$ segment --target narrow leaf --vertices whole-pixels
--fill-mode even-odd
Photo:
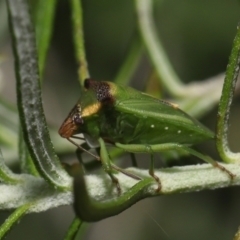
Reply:
[[[59,161],[54,151],[49,135],[43,110],[40,88],[38,66],[37,55],[34,32],[30,17],[28,6],[26,0],[8,0],[8,5],[12,38],[15,58],[15,62],[17,85],[17,94],[19,114],[25,140],[28,146],[29,153],[34,161],[38,171],[45,179],[47,181],[55,187],[60,189],[64,189],[68,186],[69,178],[65,171],[63,170]]]
[[[26,145],[23,138],[22,131],[20,131],[19,136],[19,155],[21,166],[21,172],[24,173],[32,174],[34,176],[39,176],[39,174],[33,162],[29,153]]]
[[[35,7],[36,7],[34,19],[36,32],[36,39],[38,51],[39,66],[39,70],[40,80],[42,80],[45,66],[46,58],[50,43],[52,34],[53,32],[53,26],[55,14],[56,4],[56,0],[41,0],[39,1],[38,1]]]

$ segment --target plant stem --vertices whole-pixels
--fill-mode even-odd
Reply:
[[[84,80],[89,77],[88,65],[87,63],[85,50],[84,41],[83,21],[83,15],[81,1],[79,0],[71,0],[72,14],[72,26],[74,35],[73,36],[74,40],[75,50],[76,59],[79,65],[79,70],[78,70],[80,85],[83,86],[84,84]]]
[[[239,185],[240,181],[240,167],[233,164],[221,164],[237,176],[232,181],[227,174],[209,164],[204,164],[200,165],[168,168],[166,169],[155,170],[155,173],[161,182],[162,188],[160,192],[156,192],[157,185],[153,178],[149,177],[148,171],[133,168],[125,170],[143,178],[140,182],[121,174],[114,175],[118,178],[122,191],[120,197],[116,192],[117,190],[111,184],[107,189],[106,185],[106,181],[110,179],[102,179],[99,175],[97,180],[95,176],[87,176],[83,177],[82,171],[76,171],[74,182],[74,208],[79,217],[84,221],[97,221],[118,214],[137,202],[147,197],[159,195],[167,195],[176,193],[197,191],[205,189],[212,189],[230,186],[233,185]]]
[[[140,58],[142,54],[142,45],[140,40],[138,36],[133,42],[128,54],[116,77],[115,78],[114,82],[117,84],[125,85],[129,85],[128,84],[131,79],[131,75],[132,76],[140,60]]]
[[[75,217],[69,228],[67,233],[64,239],[65,240],[73,240],[78,232],[78,231],[82,225],[83,222],[77,217]]]
[[[27,211],[32,205],[32,203],[28,203],[16,209],[5,221],[1,226],[0,229],[0,239],[4,239],[3,238],[11,229],[24,215]]]
[[[230,113],[230,108],[232,101],[237,80],[239,72],[240,58],[240,28],[238,25],[236,36],[234,40],[233,45],[226,72],[226,76],[224,82],[223,88],[218,110],[217,128],[216,141],[216,145],[219,153],[223,161],[228,162],[236,163],[240,163],[240,153],[234,153],[230,150],[228,140],[229,117]]]
[[[136,8],[138,16],[139,26],[140,30],[144,43],[152,62],[157,73],[161,81],[169,92],[173,95],[177,96],[182,94],[184,90],[184,86],[181,81],[172,67],[168,58],[157,35],[157,31],[155,27],[152,15],[152,0],[135,0]]]

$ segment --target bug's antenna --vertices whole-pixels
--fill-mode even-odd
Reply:
[[[85,152],[89,154],[97,160],[100,161],[100,158],[101,157],[97,156],[84,148],[80,145],[75,142],[71,139],[70,138],[66,138],[66,139],[80,149]]]
[[[71,138],[73,138],[81,140],[85,140],[85,138],[77,136],[71,136]]]
[[[115,170],[122,173],[123,174],[136,180],[142,180],[142,178],[130,172],[128,172],[128,171],[118,167],[119,166],[117,166],[113,164],[111,164],[111,167]]]

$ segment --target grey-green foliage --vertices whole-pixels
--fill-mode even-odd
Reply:
[[[23,130],[23,135],[19,134],[18,114],[16,109],[0,100],[0,137],[1,147],[8,152],[10,158],[13,151],[17,151],[18,140],[24,142],[21,146],[20,153],[25,153],[23,160],[27,163],[21,164],[24,174],[15,174],[5,165],[2,153],[0,156],[1,176],[0,195],[0,205],[2,210],[11,209],[17,209],[0,228],[0,237],[4,236],[8,231],[24,214],[32,212],[39,212],[62,205],[73,203],[71,188],[71,179],[61,167],[50,140],[41,101],[41,80],[43,76],[46,58],[51,37],[56,6],[56,0],[37,1],[32,7],[34,26],[31,21],[27,0],[8,0],[8,12],[10,20],[13,48],[16,64],[15,68],[17,81],[18,101],[18,106],[20,117],[20,124]],[[162,85],[183,108],[194,116],[202,116],[214,106],[219,98],[223,80],[223,76],[218,76],[208,81],[192,83],[188,85],[183,84],[173,70],[158,38],[154,24],[152,9],[152,0],[135,0],[135,6],[140,34],[134,41],[125,62],[115,78],[119,83],[123,82],[127,84],[132,76],[136,68],[136,63],[140,59],[139,55],[144,49],[153,65]],[[238,185],[240,181],[240,167],[234,163],[230,165],[222,164],[237,176],[232,183],[225,174],[207,164],[193,166],[169,168],[155,171],[162,183],[163,187],[160,194],[168,194],[182,192],[188,192]],[[127,207],[144,197],[156,195],[154,181],[147,181],[135,186],[136,181],[120,174],[118,176],[123,192],[123,197],[119,198],[109,179],[104,174],[86,176],[87,187],[92,203],[92,209],[107,209],[114,204],[116,210],[123,203]],[[141,176],[148,177],[147,171],[134,168],[132,171]],[[56,140],[57,149],[68,149],[68,145]],[[75,34],[75,46],[83,42],[83,36]],[[144,190],[141,196],[128,204],[128,200],[135,197],[134,193]],[[77,60],[83,58],[86,63],[85,51],[76,53]],[[240,61],[237,61],[230,69],[234,75]],[[72,13],[82,13],[74,5],[72,0]],[[239,53],[239,39],[234,44],[235,53]],[[83,65],[83,75],[88,72],[87,65]],[[5,24],[0,30],[0,39],[5,27]],[[56,129],[52,136],[56,139]],[[27,169],[26,164],[32,165]],[[95,204],[97,199],[100,204]],[[225,88],[224,92],[230,90]],[[37,49],[34,43],[37,42]],[[0,7],[0,12],[4,9]],[[129,191],[132,187],[133,192]],[[82,17],[72,14],[76,17]],[[38,174],[34,174],[36,170]]]

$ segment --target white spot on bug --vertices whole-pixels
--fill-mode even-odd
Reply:
[[[169,104],[175,109],[178,109],[178,104],[172,103]]]
[[[151,127],[152,128],[156,127],[152,124]]]
[[[182,133],[181,132],[181,130],[178,130],[178,134]]]
[[[151,147],[148,145],[145,146],[146,152],[151,152]]]
[[[168,127],[165,127],[165,130],[168,130]]]

